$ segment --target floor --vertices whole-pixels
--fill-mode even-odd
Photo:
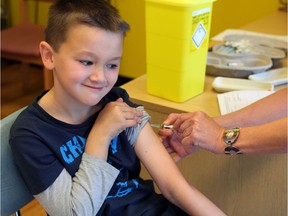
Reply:
[[[31,103],[34,98],[43,91],[43,77],[42,68],[38,66],[31,66],[29,71],[26,76],[28,77],[29,83],[27,84],[28,88],[24,88],[23,76],[24,72],[20,70],[21,68],[20,64],[16,62],[1,59],[1,119],[5,117],[11,113]],[[21,210],[21,216],[43,216],[47,214],[45,212],[37,201],[33,200]],[[119,86],[130,80],[129,78],[123,77],[119,77],[118,81],[115,85]]]

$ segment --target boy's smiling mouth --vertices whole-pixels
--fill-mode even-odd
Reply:
[[[91,85],[81,84],[84,86],[91,89],[96,90],[101,90],[106,87],[104,86],[95,86]]]

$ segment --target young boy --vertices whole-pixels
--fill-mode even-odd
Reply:
[[[117,80],[122,52],[123,37],[129,26],[119,15],[116,9],[103,0],[57,0],[50,9],[48,25],[46,31],[46,41],[40,42],[40,50],[43,62],[46,68],[53,70],[54,84],[52,89],[43,93],[24,111],[19,116],[11,130],[10,141],[16,163],[27,185],[32,193],[45,209],[49,215],[110,215],[114,216],[129,215],[193,215],[224,215],[221,211],[203,195],[187,183],[173,161],[148,123],[149,117],[143,109],[130,101],[126,92],[122,89],[113,87]],[[155,181],[164,196],[155,193],[152,181],[140,179],[140,159]]]

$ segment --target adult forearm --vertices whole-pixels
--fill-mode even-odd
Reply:
[[[276,91],[277,92],[258,101],[244,108],[229,114],[221,116],[214,118],[217,123],[226,128],[229,128],[237,126],[240,127],[246,127],[258,125],[270,122],[280,118],[287,117],[287,88]]]
[[[258,126],[245,128],[240,128],[240,135],[238,139],[234,145],[239,148],[242,152],[246,154],[257,153],[287,153],[287,118],[283,118],[276,121]]]

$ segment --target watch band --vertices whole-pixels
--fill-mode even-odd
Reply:
[[[224,142],[228,145],[224,150],[224,153],[227,154],[231,155],[238,154],[242,154],[242,152],[236,147],[232,145],[236,142],[236,141],[239,136],[240,132],[240,129],[236,127],[237,128],[228,129],[230,130],[225,130],[224,135],[223,133],[223,138]]]

